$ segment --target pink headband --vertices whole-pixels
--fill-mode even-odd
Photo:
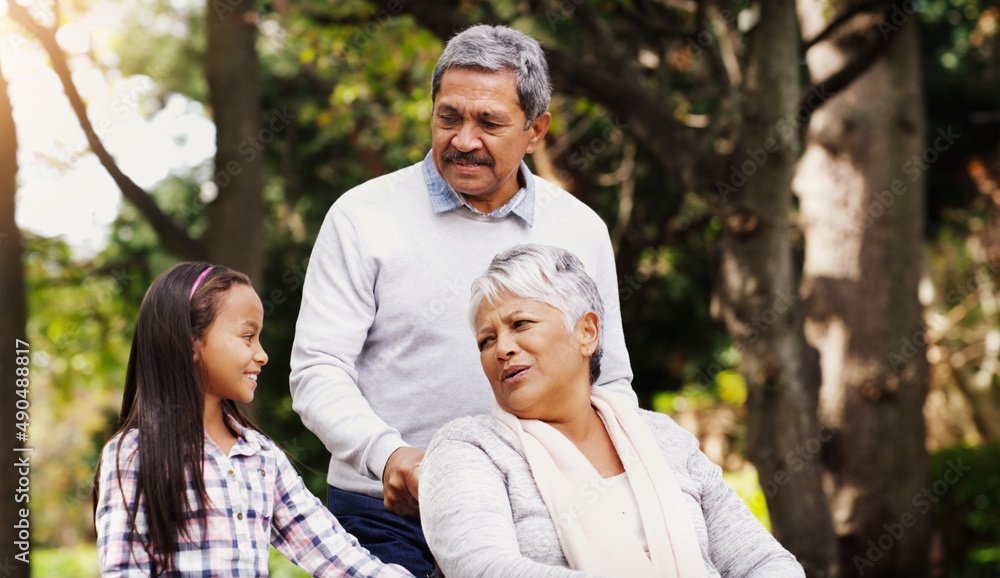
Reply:
[[[189,300],[192,298],[195,292],[201,283],[211,270],[214,267],[210,266],[204,270],[195,281],[190,291]]]

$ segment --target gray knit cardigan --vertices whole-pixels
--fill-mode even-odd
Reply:
[[[440,568],[448,578],[497,577],[583,577],[587,573],[569,569],[552,521],[533,478],[531,470],[511,431],[490,416],[463,417],[446,425],[432,439],[420,469],[419,501],[424,534]],[[700,451],[697,439],[665,415],[639,409],[642,418],[651,429],[679,485],[692,518],[709,577],[805,577],[802,567],[762,526],[732,488],[722,480],[722,470]],[[623,569],[621,578],[628,578],[628,569]]]

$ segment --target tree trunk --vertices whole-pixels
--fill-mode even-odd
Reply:
[[[14,421],[18,394],[16,367],[32,367],[15,364],[16,349],[31,349],[26,346],[16,346],[16,339],[27,343],[26,328],[26,303],[24,289],[21,237],[15,221],[15,206],[17,163],[17,135],[6,81],[0,69],[0,272],[0,301],[3,305],[3,313],[0,317],[0,347],[4,348],[0,356],[0,407],[2,430],[10,443],[11,452],[4,451],[11,461],[27,457],[30,461],[31,453],[17,453],[16,449],[28,445],[15,440],[15,434],[22,432],[15,427]],[[14,501],[21,476],[16,467],[4,467],[0,476],[0,531],[0,572],[5,576],[30,576],[30,557],[26,563],[14,557],[24,551],[14,543],[22,540],[14,526],[21,520],[20,510],[30,507],[28,503]]]
[[[217,150],[215,160],[215,182],[219,190],[218,197],[208,206],[209,224],[202,238],[210,261],[226,265],[248,274],[259,290],[262,281],[264,256],[263,235],[264,207],[262,189],[262,170],[263,150],[278,131],[288,127],[289,119],[284,111],[272,111],[268,126],[262,128],[258,59],[254,44],[256,32],[254,3],[248,0],[208,0],[207,5],[208,37],[206,58],[211,104],[217,132]]]
[[[790,239],[791,184],[800,149],[798,135],[787,119],[793,117],[799,96],[798,60],[799,49],[793,0],[762,0],[760,22],[749,35],[749,49],[745,85],[743,136],[732,157],[733,169],[745,178],[730,180],[740,185],[725,192],[719,287],[721,316],[742,358],[741,369],[748,387],[748,448],[767,498],[775,537],[799,559],[810,577],[829,577],[837,575],[832,520],[822,487],[820,454],[823,444],[835,435],[818,423],[816,412],[819,372],[817,356],[805,341]]]
[[[927,391],[928,374],[918,293],[925,190],[921,169],[910,160],[923,152],[925,131],[916,24],[916,17],[888,26],[874,24],[866,33],[853,26],[817,44],[806,54],[812,78],[826,78],[866,44],[892,42],[864,74],[814,114],[807,135],[807,147],[793,185],[801,204],[801,225],[807,238],[803,284],[806,338],[821,354],[820,416],[838,430],[825,457],[825,476],[839,548],[839,562],[843,575],[884,576],[921,576],[927,573],[930,528],[929,501],[917,495],[929,487],[922,409]],[[798,0],[803,36],[812,38],[832,18],[825,0]]]

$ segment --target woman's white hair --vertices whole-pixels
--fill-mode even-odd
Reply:
[[[544,303],[562,312],[567,333],[571,333],[578,322],[588,312],[594,311],[598,318],[598,345],[590,359],[590,380],[593,385],[600,374],[600,360],[603,353],[603,323],[604,311],[603,302],[595,282],[587,273],[583,264],[573,253],[561,248],[537,244],[525,244],[512,247],[496,255],[484,274],[473,282],[469,313],[469,321],[474,333],[478,330],[476,325],[479,308],[484,300],[495,305],[503,294]]]

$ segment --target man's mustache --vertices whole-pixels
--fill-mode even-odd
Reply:
[[[442,153],[442,159],[445,161],[462,161],[474,164],[484,165],[491,168],[495,165],[493,159],[483,156],[478,156],[473,153],[466,153],[456,150],[450,150]]]

